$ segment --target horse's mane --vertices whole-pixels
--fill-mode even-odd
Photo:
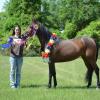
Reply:
[[[52,34],[44,25],[40,23],[39,25],[39,29],[37,30],[37,34],[38,34],[43,37],[44,37],[45,41],[49,41],[50,38]]]

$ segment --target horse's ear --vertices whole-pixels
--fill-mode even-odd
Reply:
[[[34,18],[32,20],[33,23],[38,24],[39,23],[38,19]]]

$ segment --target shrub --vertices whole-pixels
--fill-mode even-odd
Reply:
[[[90,36],[91,37],[95,35],[100,36],[100,19],[99,19],[95,21],[92,21],[86,28],[82,30],[77,33],[77,36]]]
[[[73,23],[66,22],[65,27],[64,33],[65,37],[68,37],[70,39],[75,37],[76,36],[77,26]]]
[[[37,37],[33,37],[35,38],[30,38],[27,43],[27,47],[24,51],[24,56],[39,56],[40,50],[40,45],[39,41]]]

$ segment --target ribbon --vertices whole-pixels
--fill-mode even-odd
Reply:
[[[9,48],[10,48],[13,41],[13,38],[9,37],[8,42],[9,43],[4,44],[0,44],[0,48],[4,49]]]

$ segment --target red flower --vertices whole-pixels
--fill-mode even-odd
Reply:
[[[53,32],[52,37],[56,37],[56,34],[54,33]]]
[[[52,46],[53,44],[49,42],[48,45],[48,46]]]
[[[45,58],[48,58],[49,54],[47,53],[45,53]]]
[[[42,58],[48,58],[49,56],[49,54],[44,52],[42,54]]]

